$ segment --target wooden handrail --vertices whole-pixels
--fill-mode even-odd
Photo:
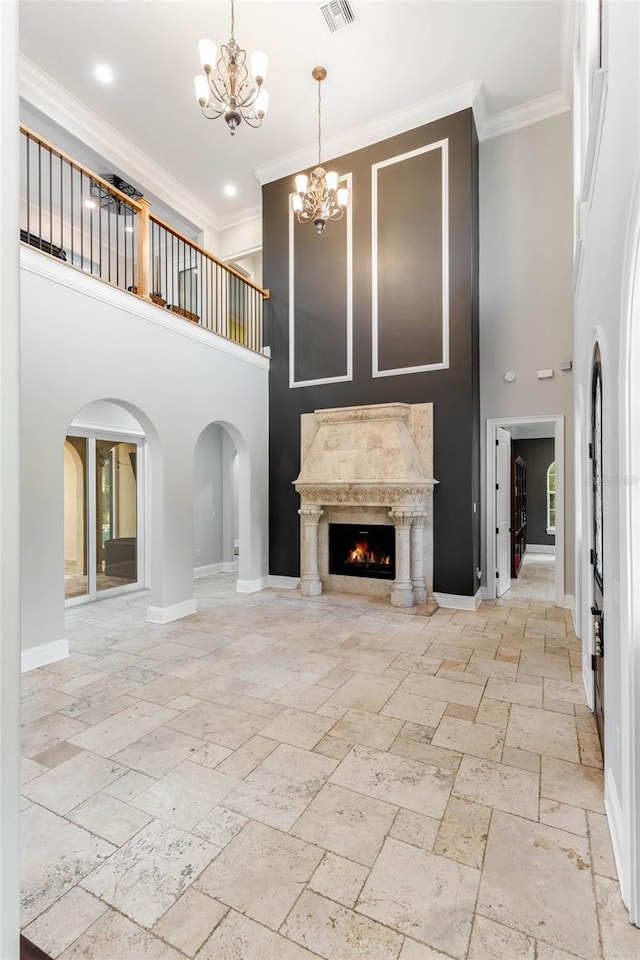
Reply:
[[[208,259],[212,261],[221,267],[227,272],[232,274],[262,295],[264,299],[269,299],[270,293],[268,289],[264,289],[259,286],[236,270],[226,262],[205,249],[194,241],[187,238],[160,218],[153,214],[150,214],[150,220]]]
[[[97,183],[106,189],[110,193],[131,206],[139,212],[141,207],[139,202],[121,191],[110,183],[62,150],[56,147],[47,140],[32,130],[24,124],[20,124],[20,131],[36,143],[44,147],[49,151],[68,163],[74,168],[82,172],[93,182]]]

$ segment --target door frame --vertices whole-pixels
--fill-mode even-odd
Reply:
[[[71,423],[65,436],[75,436],[87,439],[87,466],[85,478],[87,494],[86,502],[85,533],[87,556],[87,593],[64,600],[65,609],[140,590],[146,588],[148,581],[148,569],[145,532],[148,528],[146,505],[148,499],[145,495],[146,457],[146,439],[143,433],[124,430],[113,431],[108,429],[76,427]],[[96,477],[95,450],[96,439],[103,439],[135,444],[137,449],[136,466],[136,509],[137,527],[136,582],[98,591],[96,589],[95,560],[96,551],[95,496]]]
[[[496,599],[496,570],[495,497],[491,494],[495,491],[496,475],[495,465],[496,427],[508,428],[518,426],[531,426],[547,424],[553,424],[554,448],[556,467],[556,523],[555,604],[560,607],[570,607],[574,616],[573,599],[565,595],[564,559],[565,555],[565,466],[564,443],[564,414],[541,416],[496,418],[486,419],[486,469],[485,512],[486,576],[485,599]]]

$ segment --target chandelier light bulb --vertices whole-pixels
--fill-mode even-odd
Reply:
[[[234,35],[235,27],[235,13],[234,0],[231,0],[231,35],[229,40],[218,48],[212,40],[203,37],[197,45],[203,74],[195,79],[196,96],[204,118],[211,120],[224,117],[232,135],[243,120],[250,127],[260,127],[267,112],[269,96],[263,86],[269,61],[265,53],[257,50],[250,56],[251,76],[247,64],[247,53],[237,42]]]
[[[216,62],[217,48],[215,43],[211,40],[207,38],[204,38],[199,41],[198,46],[200,61],[203,71],[208,74],[213,68]]]
[[[206,105],[209,98],[209,85],[206,76],[200,74],[194,77],[194,83],[196,99],[202,106]]]
[[[251,56],[251,65],[252,75],[255,81],[259,85],[265,81],[268,65],[268,58],[266,54],[260,51],[255,51]]]
[[[325,171],[322,166],[321,153],[321,84],[328,74],[323,66],[316,66],[312,72],[313,79],[318,82],[318,165],[308,174],[300,174],[295,177],[295,192],[291,197],[292,209],[300,223],[313,223],[319,236],[323,233],[328,220],[341,220],[349,204],[349,189],[342,187],[338,189],[339,175],[336,171]]]

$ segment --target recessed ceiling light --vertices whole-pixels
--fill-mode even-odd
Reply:
[[[113,72],[111,68],[104,64],[102,64],[97,66],[95,73],[97,79],[106,84],[110,84],[113,80]]]
[[[96,202],[90,199],[88,199],[84,201],[84,203],[85,207],[89,209],[95,209],[97,205]]]
[[[133,233],[134,231],[134,227],[132,226],[126,226],[125,228],[125,232],[129,233]]]
[[[236,196],[237,192],[237,188],[231,184],[227,184],[224,188],[224,192],[226,196],[231,197]]]

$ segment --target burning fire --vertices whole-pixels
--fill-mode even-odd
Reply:
[[[381,552],[376,552],[369,544],[368,540],[356,541],[355,547],[349,551],[347,558],[347,563],[355,564],[372,563],[379,565],[388,566],[392,565],[390,556]]]

